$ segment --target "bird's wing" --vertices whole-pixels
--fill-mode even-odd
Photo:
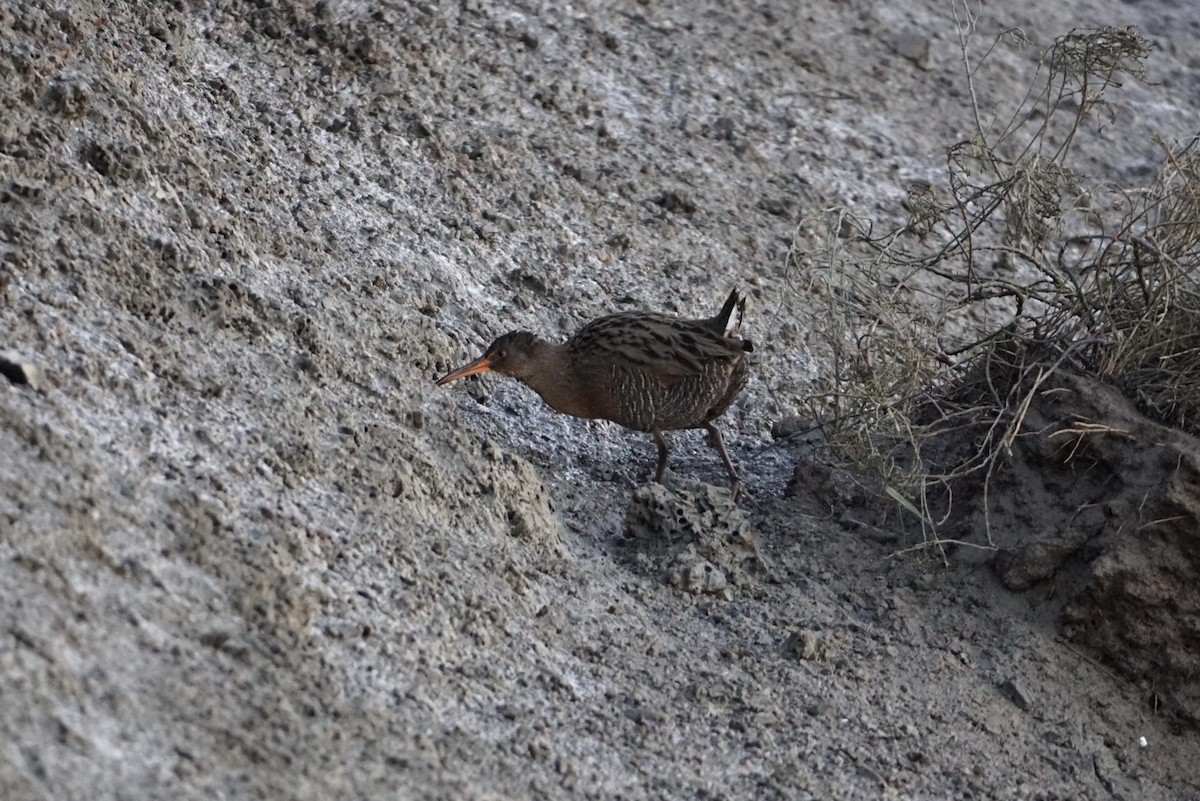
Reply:
[[[728,338],[698,322],[647,312],[625,312],[598,319],[584,327],[570,340],[569,345],[579,363],[647,373],[669,382],[686,376],[703,374],[715,365],[728,363],[741,356],[745,348],[741,339]]]

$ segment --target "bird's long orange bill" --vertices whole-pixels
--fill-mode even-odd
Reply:
[[[491,362],[485,357],[481,357],[454,370],[437,380],[436,385],[441,386],[447,384],[462,378],[491,371]]]

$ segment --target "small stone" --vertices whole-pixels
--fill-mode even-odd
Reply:
[[[778,440],[796,435],[814,428],[813,422],[797,415],[788,415],[777,420],[772,424],[771,431],[772,438]]]
[[[993,566],[1002,583],[1010,590],[1020,592],[1028,589],[1036,584],[1053,576],[1062,566],[1087,540],[1086,534],[1078,531],[1066,531],[1059,537],[1030,543],[1020,547],[1000,549],[993,562]]]
[[[930,39],[916,32],[907,32],[897,35],[891,42],[891,48],[898,55],[910,61],[920,69],[927,71],[931,69],[932,65],[930,54]]]
[[[828,645],[815,631],[805,629],[792,633],[784,644],[784,652],[801,660],[825,660],[828,656]]]
[[[1032,702],[1024,687],[1019,684],[1013,679],[1007,679],[998,686],[999,691],[1014,704],[1019,709],[1024,712],[1028,712],[1032,706]]]
[[[786,219],[790,219],[794,217],[793,206],[794,205],[791,199],[783,197],[762,197],[759,202],[759,208],[772,215]]]
[[[736,126],[733,120],[725,115],[716,119],[712,125],[712,133],[713,137],[719,140],[731,141],[735,136],[736,130]]]
[[[608,237],[604,242],[607,246],[623,250],[628,249],[632,244],[632,240],[627,232],[619,232]]]
[[[66,117],[78,118],[84,115],[91,104],[93,91],[88,83],[78,76],[69,76],[52,81],[45,92],[45,104],[51,111]]]
[[[665,190],[654,198],[654,203],[669,212],[690,215],[695,213],[698,209],[696,202],[686,192],[670,190]]]
[[[41,368],[12,351],[0,352],[0,374],[14,385],[23,386],[28,386],[35,391],[40,391],[44,386],[44,379]]]

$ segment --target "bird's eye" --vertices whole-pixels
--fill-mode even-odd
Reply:
[[[506,358],[507,354],[506,350],[502,349],[496,354],[496,358],[501,360]]]

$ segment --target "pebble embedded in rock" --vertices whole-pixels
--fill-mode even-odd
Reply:
[[[920,69],[927,71],[932,68],[932,60],[930,54],[930,41],[928,37],[916,32],[906,32],[896,36],[890,43],[893,50],[896,54],[908,60]]]
[[[44,378],[42,372],[38,366],[32,362],[11,351],[0,352],[0,374],[12,384],[22,386],[28,386],[35,391],[40,391],[44,386]]]
[[[1019,709],[1024,712],[1029,711],[1033,705],[1027,692],[1022,685],[1013,679],[1008,679],[1001,683],[998,688],[1003,695],[1007,698]]]
[[[803,629],[790,635],[784,645],[784,652],[800,660],[826,660],[829,655],[829,645],[818,632],[807,629]]]

